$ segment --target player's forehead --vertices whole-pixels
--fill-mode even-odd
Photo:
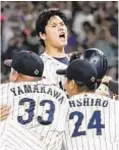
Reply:
[[[49,19],[47,24],[48,26],[53,24],[57,24],[64,23],[64,22],[59,16],[55,15],[55,16],[50,17],[50,19]]]

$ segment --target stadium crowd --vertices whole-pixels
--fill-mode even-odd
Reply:
[[[58,8],[66,15],[69,33],[68,44],[65,49],[66,53],[70,53],[76,51],[80,51],[82,54],[86,48],[94,47],[103,50],[104,53],[108,60],[108,70],[107,74],[113,78],[113,79],[117,79],[118,75],[117,69],[118,67],[118,2],[110,1],[106,2],[96,1],[73,1],[75,2],[67,1],[63,2],[53,1],[42,1],[38,2],[32,1],[18,1],[14,2],[10,1],[2,1],[1,4],[1,51],[2,59],[1,66],[2,64],[1,73],[1,81],[6,82],[8,78],[9,69],[3,65],[3,60],[12,58],[18,51],[24,50],[31,50],[37,53],[41,53],[45,50],[40,43],[35,30],[35,24],[37,17],[41,10],[48,8]]]

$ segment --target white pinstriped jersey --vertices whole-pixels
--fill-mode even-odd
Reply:
[[[8,119],[5,124],[4,127],[3,133],[0,139],[0,150],[47,150],[46,147],[46,145],[41,141],[39,139],[36,135],[35,133],[29,132],[29,130],[28,130],[23,127],[19,126],[19,124],[12,120]]]
[[[11,112],[8,118],[1,126],[9,126],[10,122],[14,121],[16,125],[17,123],[17,127],[21,127],[26,129],[29,134],[32,133],[31,136],[34,134],[38,139],[44,143],[47,148],[47,150],[60,150],[62,139],[62,135],[64,131],[66,118],[67,111],[68,107],[68,103],[67,98],[64,92],[58,88],[52,85],[45,85],[40,82],[22,82],[18,83],[14,83],[2,84],[0,87],[0,99],[1,105],[4,104],[12,105]],[[8,150],[9,144],[10,143],[12,142],[13,146],[17,145],[19,147],[18,150],[21,150],[18,143],[21,139],[19,139],[17,144],[15,144],[17,143],[10,140],[11,135],[7,132],[5,140],[7,145],[7,150]],[[15,138],[20,134],[22,133],[16,132],[14,132],[14,127],[12,128],[11,126],[11,132],[9,133],[16,134],[12,137]],[[0,127],[5,131],[1,130],[1,140],[3,136],[4,138],[4,134],[7,129]],[[22,139],[24,142],[27,136],[25,134],[25,139]],[[38,150],[35,147],[34,148],[34,150]],[[18,130],[20,129],[15,129]]]
[[[62,76],[56,74],[56,70],[60,69],[64,69],[68,66],[67,65],[61,62],[50,56],[45,53],[44,52],[41,56],[42,60],[43,58],[44,64],[44,69],[43,76],[47,77],[46,78],[46,82],[48,85],[48,83],[56,85],[56,86],[61,88],[61,85],[62,87],[65,80],[65,78],[66,77]]]
[[[64,143],[65,147],[64,150],[119,150],[119,102],[108,98],[104,96],[100,96],[96,94],[79,94],[81,95],[76,95],[72,97],[69,101],[69,105],[70,107],[69,112],[67,118],[66,127],[66,131],[64,137]]]

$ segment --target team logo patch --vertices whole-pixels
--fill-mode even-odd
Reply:
[[[39,70],[37,69],[35,69],[34,74],[37,75],[39,74]]]
[[[95,77],[93,75],[90,80],[93,82],[95,82]]]

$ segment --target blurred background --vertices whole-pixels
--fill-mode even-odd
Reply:
[[[118,2],[114,1],[68,1],[63,2],[53,1],[25,1],[19,1],[14,2],[10,1],[2,1],[1,4],[1,17],[0,15],[1,23],[1,80],[2,83],[8,81],[9,68],[8,68],[2,64],[5,59],[9,59],[13,57],[16,52],[23,50],[31,50],[39,54],[43,52],[44,50],[40,43],[35,31],[35,22],[40,11],[47,8],[58,8],[66,15],[68,22],[68,31],[69,33],[68,44],[65,49],[66,53],[74,52],[75,51],[80,51],[82,54],[85,49],[92,47],[102,49],[108,59],[108,69],[107,74],[115,79],[118,79]]]

